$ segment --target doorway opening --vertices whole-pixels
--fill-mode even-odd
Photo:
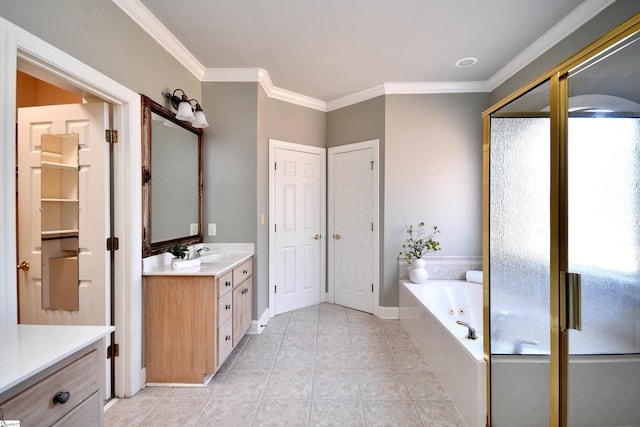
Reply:
[[[16,79],[16,244],[17,264],[20,270],[17,275],[18,323],[69,325],[114,325],[115,311],[114,302],[113,257],[105,251],[105,240],[113,228],[113,210],[110,172],[113,152],[105,141],[105,129],[110,127],[113,106],[93,96],[85,97],[79,88],[68,86],[64,89],[46,80],[56,80],[45,73],[38,73],[39,77],[29,74],[27,65],[19,61]],[[108,400],[115,394],[115,357],[106,362],[104,398]],[[104,344],[109,347],[115,343],[115,333]]]

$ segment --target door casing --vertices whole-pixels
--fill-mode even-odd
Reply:
[[[76,87],[113,105],[113,127],[120,132],[114,184],[116,216],[115,234],[121,240],[120,250],[116,252],[115,289],[115,313],[116,341],[120,346],[120,355],[116,362],[116,388],[114,392],[117,397],[131,396],[138,392],[146,382],[142,363],[141,317],[142,292],[141,221],[136,220],[140,218],[141,182],[141,131],[140,98],[138,94],[40,39],[0,17],[0,94],[0,141],[5,141],[0,146],[0,188],[3,195],[0,199],[0,258],[0,324],[13,325],[17,323],[17,270],[14,263],[17,258],[15,181],[16,137],[16,73],[19,59],[21,67],[29,67],[29,73],[37,77],[44,76],[51,80]]]

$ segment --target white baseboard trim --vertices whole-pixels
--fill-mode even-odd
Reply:
[[[390,320],[395,319],[399,319],[399,308],[397,307],[387,307],[379,306],[378,311],[378,317],[382,319]]]
[[[257,320],[252,320],[251,324],[246,334],[259,334],[263,332],[265,325],[266,327],[270,319],[269,314],[269,308],[266,308],[261,317]]]

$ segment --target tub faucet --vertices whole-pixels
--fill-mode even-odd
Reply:
[[[209,248],[205,246],[203,246],[195,251],[193,256],[192,259],[196,259],[200,257],[202,251],[209,251]]]
[[[513,353],[516,354],[522,354],[523,350],[523,345],[527,344],[530,345],[539,345],[539,342],[534,340],[526,339],[519,339],[515,341],[514,346]]]
[[[460,325],[464,326],[468,328],[468,333],[466,336],[466,338],[474,340],[478,338],[475,329],[469,324],[465,322],[459,320],[455,322]]]

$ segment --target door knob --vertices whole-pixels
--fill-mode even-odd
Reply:
[[[320,234],[315,234],[313,238],[315,240],[319,240],[321,238]]]
[[[30,268],[30,263],[27,261],[22,261],[21,264],[17,265],[17,268],[20,270],[28,271]]]
[[[333,238],[337,240],[341,239],[342,236],[339,234],[334,234]]]

